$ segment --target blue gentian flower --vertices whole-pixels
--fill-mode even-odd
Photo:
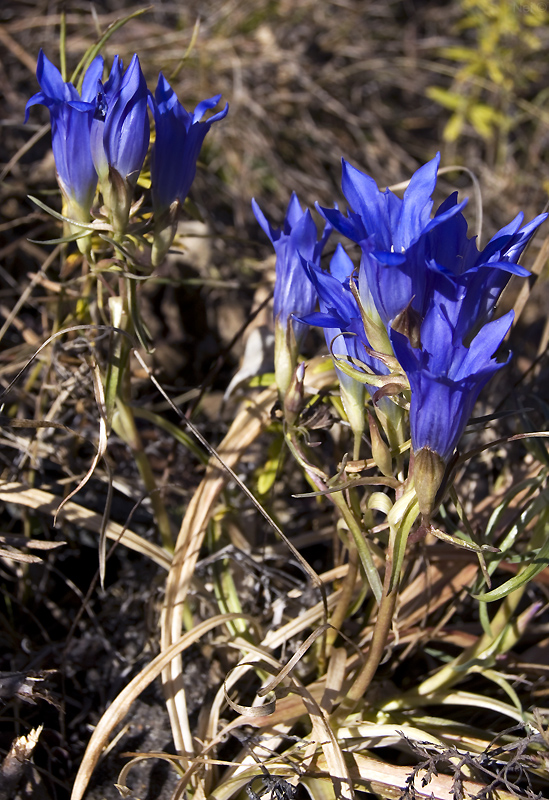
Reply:
[[[468,421],[480,392],[495,372],[503,367],[509,360],[497,361],[494,356],[510,329],[514,316],[513,311],[484,325],[467,348],[455,334],[455,329],[444,308],[433,303],[420,327],[421,347],[414,348],[407,337],[391,329],[390,335],[396,357],[407,375],[411,387],[410,423],[412,446],[415,454],[425,447],[436,453],[445,464],[450,460]]]
[[[350,287],[354,265],[342,246],[339,243],[330,262],[330,272],[324,272],[316,265],[310,261],[302,260],[303,268],[318,296],[320,311],[311,313],[299,318],[305,323],[324,328],[327,345],[334,358],[334,366],[339,379],[342,400],[347,416],[355,437],[355,454],[358,458],[358,448],[365,424],[365,385],[342,370],[338,364],[340,358],[353,364],[356,369],[360,369],[357,363],[365,363],[370,360],[365,348],[368,344],[361,319],[358,305]]]
[[[149,93],[140,66],[138,56],[134,55],[127,70],[123,71],[123,63],[119,56],[115,57],[108,80],[104,84],[100,79],[96,80],[94,99],[90,102],[73,103],[74,107],[87,112],[92,111],[92,120],[90,134],[90,144],[91,156],[97,172],[105,206],[117,231],[122,233],[126,226],[134,190],[147,152],[150,130],[147,107]]]
[[[318,296],[320,310],[298,317],[301,321],[324,329],[327,344],[331,352],[336,356],[346,357],[371,366],[373,361],[365,349],[368,343],[357,302],[350,286],[350,281],[353,280],[354,265],[342,245],[338,244],[330,263],[330,271],[326,272],[314,263],[302,259],[303,268]],[[341,373],[340,377],[347,383],[348,375]]]
[[[495,372],[503,367],[509,360],[499,361],[494,357],[510,328],[514,317],[513,310],[496,320],[486,323],[478,332],[467,348],[455,334],[455,327],[441,306],[433,303],[420,327],[421,347],[413,347],[409,339],[399,332],[391,330],[390,335],[396,357],[407,375],[411,391],[409,420],[413,455],[412,475],[421,513],[427,521],[438,504],[437,496],[447,468],[470,417],[480,392]]]
[[[276,277],[274,293],[274,314],[275,324],[279,324],[285,329],[292,315],[302,317],[312,312],[315,308],[317,297],[315,289],[305,273],[301,264],[301,258],[319,265],[323,249],[331,232],[331,226],[326,225],[321,239],[317,242],[317,228],[309,210],[303,211],[296,194],[293,193],[289,203],[282,229],[272,228],[254,198],[252,202],[252,209],[259,224],[272,243],[276,254]],[[294,319],[292,325],[297,342],[299,347],[308,327]]]
[[[320,310],[300,317],[303,322],[323,328],[327,345],[334,358],[334,366],[339,379],[344,407],[355,436],[360,437],[364,429],[365,417],[365,385],[342,370],[338,364],[339,360],[348,361],[359,371],[361,363],[367,363],[371,361],[365,349],[368,344],[357,302],[350,288],[354,266],[341,244],[338,245],[330,262],[330,272],[325,272],[312,262],[303,260],[303,268],[318,296]]]
[[[547,217],[547,213],[540,215],[526,225],[522,226],[524,216],[521,212],[513,221],[499,231],[480,252],[477,248],[475,238],[467,238],[467,223],[461,212],[446,218],[441,225],[428,232],[421,246],[413,256],[425,259],[428,288],[423,303],[434,302],[445,305],[446,311],[451,316],[456,337],[467,341],[493,314],[498,299],[512,274],[525,278],[531,273],[516,263],[536,230]],[[457,208],[457,193],[453,193],[442,205],[437,213],[444,217],[448,209]]]
[[[460,208],[452,209],[435,221],[431,219],[432,199],[440,157],[437,156],[414,174],[402,200],[389,190],[381,193],[372,179],[343,160],[342,188],[345,196],[352,208],[345,217],[338,209],[318,209],[336,230],[359,244],[362,250],[361,269],[365,271],[367,284],[371,293],[378,313],[385,325],[404,310],[413,296],[417,306],[422,304],[425,288],[424,283],[425,279],[423,265],[418,268],[417,261],[407,258],[407,253],[428,230],[444,221],[448,215],[457,213]]]
[[[138,56],[134,55],[125,73],[122,60],[116,55],[108,80],[104,84],[99,80],[96,89],[94,120],[92,124],[91,144],[92,154],[100,182],[104,183],[116,173],[123,181],[133,188],[136,184],[148,148],[150,131],[147,109],[149,93],[140,66]]]
[[[160,73],[154,99],[150,98],[150,104],[154,115],[156,136],[151,158],[151,171],[152,193],[155,215],[160,216],[175,202],[183,205],[195,176],[197,162],[204,139],[213,123],[224,118],[228,112],[228,103],[223,109],[204,122],[203,118],[206,112],[214,108],[219,102],[221,95],[217,95],[199,103],[193,113],[186,112],[164,75]]]
[[[25,121],[28,119],[30,107],[37,104],[44,104],[50,112],[52,135],[52,147],[55,160],[58,181],[65,201],[65,211],[68,217],[83,222],[88,222],[97,184],[97,176],[90,150],[90,129],[93,117],[97,85],[103,70],[103,59],[98,55],[89,66],[83,81],[81,98],[75,87],[69,82],[64,82],[59,71],[40,49],[37,65],[37,76],[41,91],[36,94],[27,102]]]
[[[331,225],[326,225],[320,240],[317,240],[317,228],[309,210],[303,210],[295,193],[293,193],[289,203],[282,229],[277,229],[272,227],[256,202],[252,199],[252,208],[258,222],[273,244],[276,255],[276,275],[274,295],[275,347],[275,369],[277,384],[282,395],[289,386],[296,363],[298,351],[307,330],[307,325],[297,319],[311,313],[316,306],[317,298],[314,286],[307,276],[302,266],[301,259],[318,264],[325,244],[331,232]]]
[[[471,414],[478,395],[491,376],[504,365],[494,357],[512,323],[513,313],[491,322],[499,296],[512,274],[525,277],[530,273],[516,263],[537,227],[548,217],[545,213],[524,226],[522,213],[497,233],[480,252],[474,238],[467,237],[467,223],[462,212],[466,201],[458,204],[456,192],[445,200],[431,219],[432,199],[439,162],[438,155],[414,174],[401,200],[389,190],[380,192],[372,179],[343,161],[342,189],[351,207],[346,216],[336,209],[320,209],[321,213],[338,231],[361,246],[361,259],[357,285],[362,320],[371,342],[377,336],[376,350],[386,354],[384,334],[388,335],[391,348],[410,386],[410,426],[413,454],[413,475],[422,513],[428,516],[434,506],[436,493]],[[320,297],[334,285],[331,277],[308,271]],[[321,313],[306,319],[313,324],[329,324],[321,299]]]

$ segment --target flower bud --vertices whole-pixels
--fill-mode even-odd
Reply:
[[[304,378],[306,366],[304,362],[300,362],[296,368],[291,382],[284,396],[283,406],[284,410],[284,416],[287,423],[291,425],[295,424],[304,406]]]
[[[424,447],[414,454],[413,475],[414,486],[419,503],[420,513],[429,520],[432,514],[436,509],[436,497],[442,483],[445,474],[446,466],[439,454],[427,447]]]
[[[381,435],[376,422],[372,414],[368,413],[370,436],[373,459],[383,475],[387,477],[392,476],[392,458],[390,450]]]
[[[138,57],[134,55],[127,69],[124,73],[122,60],[116,56],[108,79],[105,84],[98,80],[94,114],[90,135],[91,154],[99,179],[99,186],[109,215],[117,232],[123,232],[127,223],[134,190],[142,167],[149,143],[149,123],[147,109],[148,90],[140,66]]]

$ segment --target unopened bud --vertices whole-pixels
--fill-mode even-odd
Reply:
[[[371,413],[368,413],[370,435],[372,452],[373,459],[383,475],[386,477],[392,477],[392,458],[390,450],[381,435],[376,422]]]
[[[428,520],[436,508],[436,496],[444,477],[446,466],[439,454],[427,447],[424,447],[414,454],[413,475],[414,485],[419,504],[421,514]]]
[[[283,404],[285,420],[292,426],[299,416],[304,406],[304,387],[305,363],[301,361],[296,368],[291,382],[284,396],[284,400]]]

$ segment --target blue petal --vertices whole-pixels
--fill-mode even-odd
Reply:
[[[97,84],[101,79],[104,67],[104,62],[102,56],[98,55],[93,60],[87,70],[83,82],[81,95],[84,102],[94,102],[97,88]]]
[[[53,99],[61,101],[71,99],[75,99],[78,95],[72,86],[73,92],[69,89],[70,84],[64,82],[60,72],[45,55],[41,48],[39,55],[37,66],[37,79],[45,95]]]
[[[207,99],[201,101],[196,107],[193,114],[193,121],[197,122],[201,121],[206,112],[206,111],[210,110],[216,106],[223,95],[219,94]]]
[[[415,452],[426,446],[439,454],[444,461],[448,461],[455,449],[469,419],[479,394],[492,375],[504,365],[493,358],[508,331],[514,317],[512,312],[499,319],[484,326],[467,349],[461,342],[454,342],[454,331],[450,320],[440,307],[432,305],[421,328],[422,347],[414,349],[406,337],[391,329],[390,336],[394,351],[410,382],[411,392],[410,420],[412,443]]]
[[[435,188],[440,160],[440,153],[437,153],[434,159],[421,167],[414,173],[404,194],[398,234],[395,244],[395,249],[407,248],[418,239],[423,229],[429,221],[431,211],[433,203],[431,198]]]
[[[342,176],[342,190],[353,210],[361,219],[366,235],[376,234],[376,241],[379,236],[379,246],[391,250],[390,231],[390,219],[385,195],[380,192],[375,182],[372,178],[353,167],[343,159]]]
[[[314,312],[304,315],[300,315],[297,319],[302,322],[311,326],[334,329],[332,328],[340,328],[345,322],[337,313]]]
[[[302,217],[304,213],[295,191],[293,192],[290,199],[285,219],[285,233],[289,233],[294,225],[295,226]]]
[[[251,205],[252,205],[252,209],[257,221],[265,233],[271,241],[273,243],[280,237],[281,233],[280,229],[273,228],[265,216],[254,198],[252,198]]]
[[[181,104],[172,88],[161,72],[160,72],[154,100],[148,99],[154,114],[156,129],[156,139],[152,154],[151,169],[154,211],[159,215],[176,201],[183,204],[196,174],[196,165],[205,136],[214,122],[225,117],[228,112],[228,105],[222,110],[205,121],[200,121],[206,112],[217,104],[221,96],[217,95],[198,104],[193,114],[189,114]],[[264,229],[269,237],[275,232],[270,229],[257,204],[254,208],[263,218]]]
[[[316,208],[332,227],[340,233],[353,241],[358,243],[367,237],[367,233],[359,216],[354,214],[349,214],[349,216],[345,216],[337,209],[330,209],[322,207],[317,204]]]
[[[385,266],[400,266],[406,262],[406,256],[401,253],[389,252],[377,250],[373,250],[371,254],[375,259]]]
[[[347,286],[349,285],[349,280],[355,270],[355,266],[342,245],[339,242],[330,262],[330,274],[341,283]]]

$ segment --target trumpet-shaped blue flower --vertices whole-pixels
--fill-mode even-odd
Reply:
[[[66,204],[66,212],[69,217],[85,222],[89,220],[97,183],[97,176],[90,150],[90,130],[93,118],[97,85],[103,70],[103,59],[98,55],[90,64],[83,81],[81,98],[75,87],[69,82],[64,82],[59,71],[40,50],[37,65],[37,77],[41,90],[27,101],[25,121],[28,119],[30,107],[37,104],[44,104],[50,112],[52,135],[52,147],[55,160],[58,181]]]
[[[321,239],[317,242],[317,229],[308,208],[304,212],[294,192],[290,200],[282,229],[277,229],[272,227],[256,202],[252,199],[252,208],[259,224],[272,243],[276,254],[276,274],[274,295],[275,349],[275,375],[280,394],[284,395],[290,385],[297,360],[298,351],[308,326],[297,318],[309,314],[314,310],[317,298],[314,285],[308,278],[301,264],[301,258],[319,264],[323,248],[331,232],[331,226],[326,225]]]
[[[429,287],[424,299],[422,314],[426,312],[428,303],[434,302],[445,306],[446,313],[451,317],[456,339],[467,340],[486,322],[492,317],[498,299],[512,274],[525,278],[531,273],[516,263],[536,230],[547,217],[547,213],[540,215],[526,225],[522,226],[524,215],[520,212],[514,220],[495,234],[482,251],[478,250],[474,238],[467,238],[467,223],[462,213],[446,216],[448,212],[457,207],[457,193],[453,193],[442,205],[437,213],[446,217],[442,224],[425,235],[424,247],[418,247],[415,258],[425,258]]]
[[[91,145],[92,155],[102,188],[110,181],[114,182],[120,179],[131,188],[135,187],[148,147],[150,131],[147,109],[148,97],[149,93],[140,66],[138,56],[134,55],[125,73],[122,60],[116,55],[108,80],[104,84],[99,80],[97,84],[91,136]]]
[[[302,317],[314,311],[317,299],[316,290],[303,269],[300,258],[318,264],[325,244],[331,232],[331,226],[327,224],[321,237],[317,242],[317,230],[316,225],[308,209],[303,210],[295,193],[292,193],[282,229],[273,228],[266,218],[255,200],[252,200],[252,209],[259,224],[274,246],[276,257],[276,277],[274,293],[274,314],[275,324],[280,325],[285,331],[291,316]],[[308,327],[296,319],[292,319],[292,325],[298,347]]]
[[[340,383],[343,403],[350,423],[356,437],[360,437],[364,428],[365,388],[372,396],[379,392],[377,402],[379,411],[385,419],[390,421],[391,433],[401,426],[400,412],[390,399],[384,397],[380,386],[384,384],[374,379],[369,384],[366,375],[385,376],[390,371],[382,359],[373,354],[364,325],[362,313],[356,298],[357,281],[353,275],[354,265],[342,246],[338,244],[330,263],[330,273],[325,272],[313,263],[303,260],[303,267],[318,295],[320,310],[299,319],[308,324],[324,328],[326,341],[334,360],[334,364]],[[341,362],[345,362],[355,370],[355,378],[342,369]],[[350,288],[353,281],[355,292]]]
[[[320,311],[307,314],[299,318],[305,323],[323,328],[329,349],[335,356],[348,357],[371,366],[372,359],[364,348],[368,343],[357,302],[350,286],[350,282],[353,278],[354,266],[341,244],[338,245],[330,262],[330,271],[326,272],[310,261],[302,260],[303,268],[318,296]],[[340,379],[348,386],[353,379],[341,371]]]
[[[425,448],[437,454],[443,462],[447,463],[453,454],[468,421],[480,392],[494,373],[509,361],[499,362],[493,357],[511,327],[514,315],[512,311],[500,318],[484,325],[467,347],[456,336],[455,327],[442,306],[432,304],[420,328],[421,346],[415,349],[407,337],[391,329],[390,335],[396,357],[407,375],[411,387],[410,423],[412,446],[415,453]]]
[[[368,344],[356,300],[350,288],[354,265],[339,243],[330,263],[330,273],[324,272],[316,265],[310,261],[302,260],[303,268],[318,296],[320,311],[311,313],[300,318],[303,322],[324,328],[326,341],[334,360],[334,365],[339,379],[343,404],[357,442],[357,447],[364,428],[365,388],[363,384],[344,372],[338,365],[338,359],[364,363],[370,360],[365,348]]]
[[[366,274],[366,280],[378,313],[385,325],[398,315],[414,296],[416,304],[421,304],[424,296],[424,275],[418,273],[416,261],[407,258],[407,253],[418,241],[424,232],[431,227],[432,194],[435,187],[439,158],[438,154],[435,159],[418,170],[412,178],[402,200],[389,190],[381,193],[372,179],[343,160],[342,186],[344,194],[352,209],[345,216],[336,209],[320,208],[321,213],[338,231],[359,244],[362,250],[361,268]]]
[[[187,112],[164,76],[160,73],[154,97],[149,100],[154,115],[156,136],[152,151],[151,164],[152,195],[155,214],[162,215],[175,201],[182,205],[188,193],[196,173],[196,165],[204,139],[213,123],[224,118],[228,112],[228,104],[220,111],[204,121],[203,117],[207,111],[213,109],[219,102],[221,95],[217,95],[199,103],[192,114]]]

